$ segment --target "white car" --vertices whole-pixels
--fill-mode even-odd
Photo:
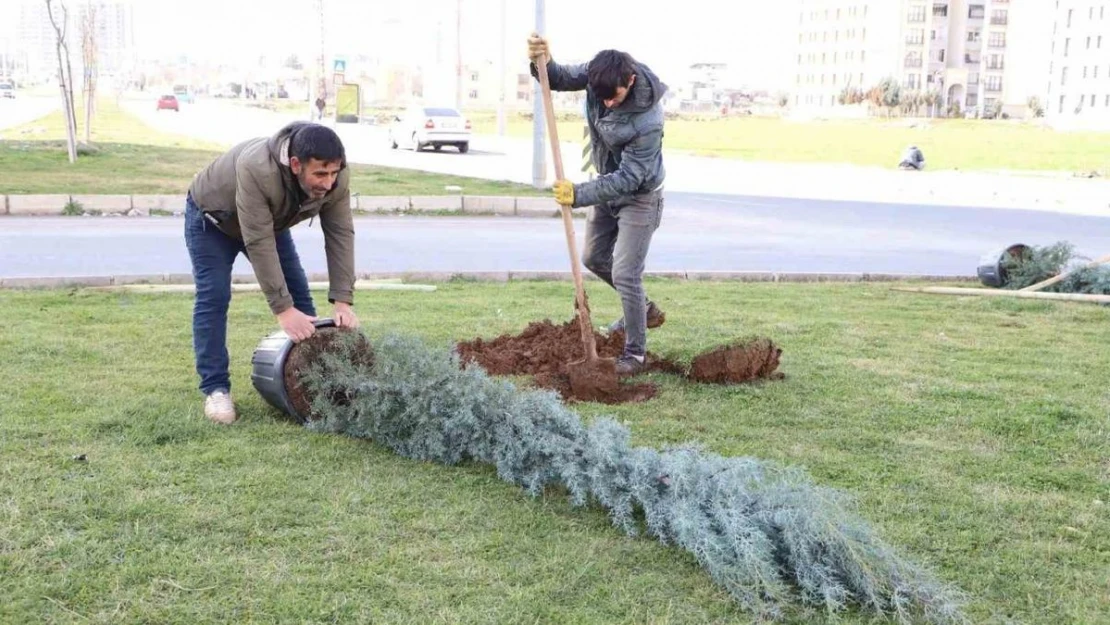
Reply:
[[[4,85],[0,85],[0,98],[11,99],[15,99],[16,96],[14,88],[10,85],[2,84]]]
[[[460,153],[468,152],[471,133],[471,124],[457,109],[450,107],[428,107],[419,106],[409,108],[401,117],[395,117],[389,131],[389,141],[391,148],[396,149],[401,145],[410,146],[415,152],[431,145],[437,152],[445,145],[456,147]]]

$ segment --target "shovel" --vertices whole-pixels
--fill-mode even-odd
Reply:
[[[619,388],[619,380],[615,367],[615,359],[598,357],[590,310],[584,288],[570,206],[562,205],[561,210],[576,293],[576,307],[585,355],[585,360],[570,362],[567,367],[572,392],[577,398],[587,400],[599,400],[616,393]],[[537,61],[537,69],[542,88],[546,122],[553,156],[556,178],[561,180],[565,178],[548,74],[546,56],[541,56]]]

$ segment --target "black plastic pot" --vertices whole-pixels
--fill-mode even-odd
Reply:
[[[281,329],[263,339],[253,353],[251,381],[254,387],[268,403],[301,423],[305,423],[309,416],[298,413],[291,401],[286,390],[284,380],[284,369],[286,361],[294,343]],[[333,319],[319,319],[313,323],[318,328],[336,327]]]
[[[1012,260],[1020,261],[1032,250],[1024,244],[1018,243],[1001,249],[993,250],[980,258],[977,274],[983,286],[994,288],[1000,288],[1005,286],[1010,282],[1005,267]]]

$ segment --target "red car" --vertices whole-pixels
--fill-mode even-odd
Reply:
[[[179,112],[179,102],[175,95],[163,95],[158,101],[157,110],[172,110],[175,112]]]

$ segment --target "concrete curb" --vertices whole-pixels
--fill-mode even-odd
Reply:
[[[647,272],[648,278],[694,281],[755,283],[881,283],[904,282],[978,282],[977,276],[951,276],[910,274],[768,272],[703,271]],[[54,289],[117,286],[143,284],[159,285],[192,284],[194,279],[188,274],[151,274],[147,275],[43,277],[20,277],[0,278],[0,289]],[[400,280],[404,282],[441,283],[456,281],[489,282],[501,283],[535,281],[571,281],[571,272],[519,270],[514,271],[418,272],[371,272],[358,274],[358,280]],[[232,276],[234,284],[256,284],[255,278],[251,273]],[[308,276],[310,282],[327,282],[327,274],[315,273]],[[597,281],[596,276],[586,275],[586,280]]]
[[[535,217],[559,217],[559,210],[553,199],[536,196],[477,196],[452,194],[421,196],[372,196],[357,194],[351,195],[351,205],[356,214],[382,214],[416,212],[446,212],[504,216]],[[82,209],[85,214],[143,216],[158,214],[179,216],[184,212],[185,195],[133,194],[129,195],[59,194],[10,194],[0,196],[0,215],[37,216],[62,216],[67,206]]]

